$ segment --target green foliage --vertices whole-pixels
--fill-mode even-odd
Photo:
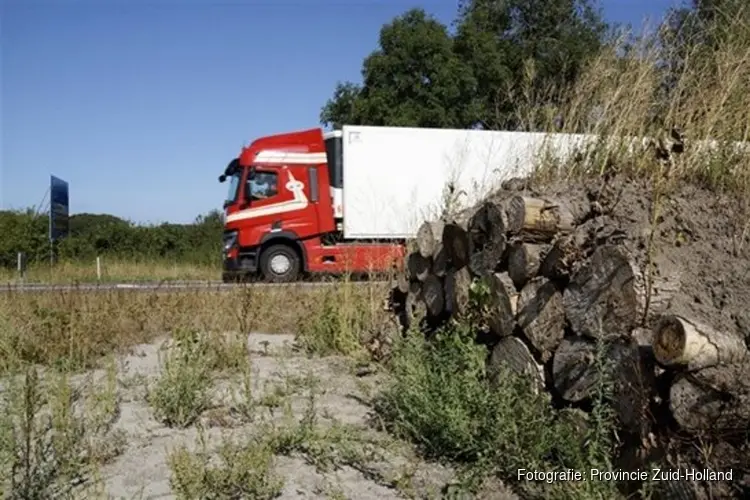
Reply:
[[[432,127],[461,127],[470,124],[475,110],[465,102],[465,96],[473,94],[475,90],[475,81],[468,67],[458,56],[453,48],[453,42],[446,27],[420,9],[412,9],[392,21],[381,29],[379,40],[380,48],[372,53],[364,60],[362,72],[364,83],[361,87],[351,83],[338,83],[332,99],[323,107],[320,121],[338,126],[345,123],[364,123],[372,125],[390,125]]]
[[[488,474],[495,474],[505,481],[516,481],[519,469],[548,471],[601,469],[609,470],[614,422],[607,400],[609,387],[604,376],[595,403],[595,409],[588,430],[582,430],[570,419],[563,418],[564,414],[552,408],[548,396],[535,390],[533,382],[500,366],[497,378],[490,379],[485,367],[486,347],[474,343],[470,328],[454,325],[441,331],[429,342],[417,334],[411,335],[395,348],[390,366],[392,377],[379,398],[376,407],[386,423],[397,435],[414,441],[428,457],[449,459],[464,464],[471,480],[480,479]],[[554,484],[532,486],[545,488],[545,492],[535,491],[532,496],[540,498],[616,498],[614,484],[587,482],[580,483],[559,481]],[[531,487],[528,482],[518,485],[524,489]]]
[[[538,100],[572,83],[587,60],[599,50],[606,28],[591,0],[470,0],[460,3],[455,36],[450,35],[446,27],[420,9],[411,9],[380,29],[379,48],[363,60],[363,84],[339,83],[321,113],[321,123],[337,127],[345,123],[371,125],[466,128],[478,125],[491,128],[518,126],[519,94],[527,90],[521,77],[533,61],[533,90],[540,96],[525,96],[525,100]]]
[[[152,226],[140,226],[114,216],[105,214],[75,214],[70,217],[70,235],[59,243],[57,251],[60,258],[68,260],[91,260],[98,256],[137,260],[161,260],[202,264],[214,263],[219,258],[223,228],[222,214],[216,210],[198,218],[193,224],[164,224]],[[46,214],[38,214],[31,210],[23,211],[0,211],[0,233],[4,236],[0,242],[0,267],[16,267],[18,252],[25,252],[28,263],[44,262],[49,258],[48,221]]]
[[[154,410],[156,417],[167,426],[186,427],[194,423],[208,406],[210,401],[209,390],[211,384],[209,356],[210,345],[204,338],[192,331],[177,332],[174,347],[167,352],[163,367],[163,372],[153,388],[149,390],[148,399]]]

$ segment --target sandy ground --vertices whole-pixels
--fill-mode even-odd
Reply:
[[[294,349],[292,335],[250,334],[248,345],[252,368],[253,399],[260,401],[286,381],[288,389],[278,400],[286,403],[295,419],[300,419],[309,408],[309,393],[299,379],[317,380],[315,406],[318,426],[347,425],[359,430],[361,438],[372,444],[377,452],[364,459],[338,465],[332,470],[320,469],[305,454],[276,455],[274,469],[285,481],[280,499],[346,498],[359,500],[402,498],[442,498],[456,481],[456,472],[448,467],[419,460],[410,446],[376,430],[372,424],[370,408],[367,404],[382,375],[358,371],[351,361],[337,357],[322,358],[308,357]],[[121,450],[115,458],[98,470],[105,497],[121,499],[160,499],[175,498],[170,483],[170,470],[167,459],[169,452],[182,445],[195,450],[199,439],[199,425],[181,429],[167,427],[156,420],[146,400],[146,386],[160,374],[160,343],[136,346],[132,354],[118,360],[118,385],[119,413],[107,439],[120,441]],[[229,389],[238,385],[235,380],[225,377],[215,381],[212,408],[204,413],[200,421],[209,450],[226,439],[240,438],[258,431],[260,422],[283,418],[280,409],[272,404],[258,405],[259,420],[252,422],[237,418],[229,410]],[[515,498],[500,485],[482,498]],[[93,374],[95,379],[105,376],[103,372]],[[289,384],[290,377],[297,381],[295,386]]]

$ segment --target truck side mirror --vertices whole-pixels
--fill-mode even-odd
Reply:
[[[226,181],[227,176],[223,174],[221,175],[220,175],[218,179],[220,183],[222,183]]]

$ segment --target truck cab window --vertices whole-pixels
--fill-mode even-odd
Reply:
[[[251,200],[260,200],[275,196],[278,192],[277,186],[278,182],[278,175],[274,172],[256,171],[256,172],[252,179],[248,179],[246,187],[246,190],[250,195]]]

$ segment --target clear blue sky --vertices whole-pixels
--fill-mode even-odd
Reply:
[[[338,80],[359,80],[362,59],[376,47],[380,26],[410,7],[421,6],[447,24],[456,16],[456,0],[139,0],[0,0],[0,130],[0,206],[7,209],[34,206],[43,200],[51,173],[70,182],[71,212],[109,213],[138,222],[190,222],[199,214],[220,207],[227,187],[216,180],[228,161],[256,136],[318,126],[319,111]],[[640,25],[644,17],[659,18],[676,0],[603,0],[606,19]]]

